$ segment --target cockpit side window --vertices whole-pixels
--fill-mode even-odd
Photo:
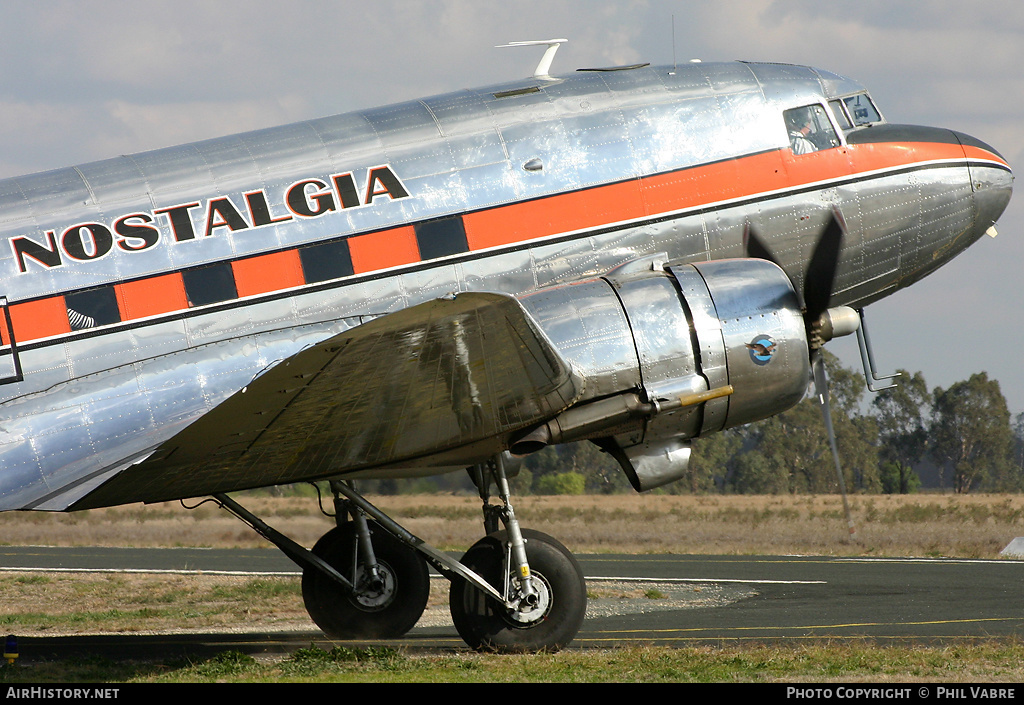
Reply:
[[[819,104],[813,104],[783,111],[783,115],[790,141],[790,146],[795,155],[805,154],[838,146],[840,142],[823,106]]]
[[[870,98],[865,92],[842,98],[847,113],[852,121],[854,126],[860,126],[883,121],[881,117]]]

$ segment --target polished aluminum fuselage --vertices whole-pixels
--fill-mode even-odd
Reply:
[[[576,74],[552,80],[533,79],[0,181],[0,268],[17,346],[4,348],[0,405],[0,509],[65,509],[230,396],[270,366],[331,335],[376,317],[455,291],[525,292],[594,277],[623,264],[645,259],[696,261],[743,257],[743,224],[756,224],[798,288],[821,226],[835,206],[848,228],[832,303],[863,306],[917,280],[975,241],[998,218],[1009,197],[1012,174],[994,150],[955,132],[876,125],[842,134],[840,146],[802,157],[792,154],[781,111],[862,91],[860,84],[824,71],[789,65],[729,63]],[[116,319],[73,330],[73,302],[116,301]],[[231,271],[233,290],[215,287],[199,303],[188,285],[215,271]],[[325,276],[310,273],[339,250],[310,250],[322,242],[341,247],[348,260]]]

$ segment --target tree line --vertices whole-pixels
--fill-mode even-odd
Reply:
[[[982,371],[947,388],[929,388],[921,372],[899,371],[896,387],[876,393],[869,392],[862,374],[841,365],[836,357],[826,352],[831,386],[831,409],[846,486],[849,492],[905,494],[927,487],[962,493],[974,491],[1015,492],[1024,490],[1024,412],[1012,418],[998,383]],[[835,467],[819,405],[811,395],[791,409],[768,419],[693,440],[693,454],[685,476],[659,491],[670,493],[727,493],[772,494],[831,493],[838,489]],[[526,458],[522,478],[516,483],[518,491],[548,494],[632,491],[618,465],[589,442],[550,448]]]

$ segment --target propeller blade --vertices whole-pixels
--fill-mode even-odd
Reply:
[[[744,228],[743,239],[745,249],[748,257],[753,258],[763,259],[778,265],[777,260],[752,227],[747,223]]]
[[[819,338],[817,344],[811,340],[811,331],[828,308],[839,260],[845,228],[841,213],[836,208],[816,244],[805,274],[803,295],[804,317],[808,330],[812,373],[817,397],[822,413],[835,466],[849,532],[850,540],[856,540],[856,531],[849,506],[833,423],[831,419],[829,385]],[[776,258],[748,222],[744,227],[743,242],[747,257],[767,260],[778,265]]]
[[[856,531],[853,521],[848,501],[844,477],[841,466],[837,443],[830,411],[829,385],[823,355],[820,350],[815,350],[812,354],[812,368],[816,394],[823,416],[835,466],[845,514],[851,541],[856,539]]]
[[[828,309],[841,249],[844,230],[844,225],[839,210],[835,210],[818,241],[812,254],[804,280],[804,302],[806,309],[805,318],[811,325]]]

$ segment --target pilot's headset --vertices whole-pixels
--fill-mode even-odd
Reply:
[[[804,108],[787,111],[786,116],[787,128],[791,131],[800,131],[806,125],[812,125],[812,119],[809,110]]]

